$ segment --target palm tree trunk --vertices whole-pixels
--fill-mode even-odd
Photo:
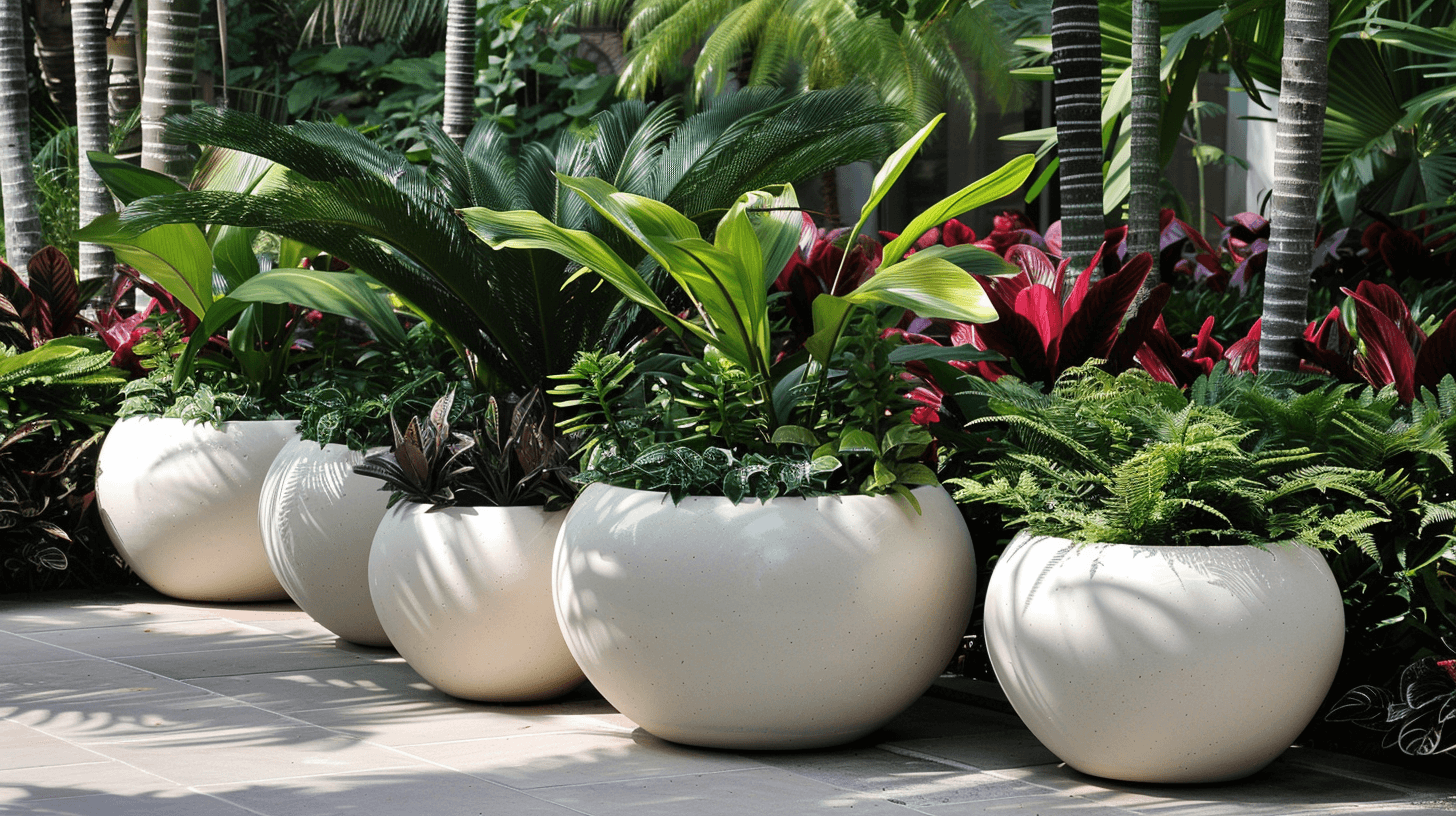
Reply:
[[[474,124],[475,74],[476,43],[475,32],[476,4],[473,0],[448,0],[445,55],[446,65],[444,84],[444,109],[443,128],[446,134],[459,145],[463,144]]]
[[[74,105],[75,87],[72,35],[72,17],[69,4],[60,0],[32,0],[33,24],[37,54],[43,81],[48,94],[62,112],[70,111]]]
[[[26,265],[32,255],[41,248],[42,237],[37,202],[37,191],[31,160],[28,88],[24,47],[23,21],[20,0],[0,0],[0,196],[3,200],[5,255],[10,265],[24,278]]]
[[[1283,59],[1276,135],[1274,188],[1270,208],[1271,233],[1263,305],[1263,317],[1258,366],[1263,371],[1296,371],[1300,359],[1297,344],[1307,323],[1309,270],[1316,235],[1322,137],[1328,86],[1329,5],[1325,0],[1286,0]]]
[[[200,13],[199,0],[148,0],[145,78],[142,96],[142,167],[168,175],[185,185],[190,179],[194,161],[188,146],[167,141],[164,137],[164,120],[168,115],[188,112],[193,97],[196,42]]]
[[[1132,91],[1130,125],[1131,151],[1131,183],[1128,218],[1128,251],[1130,255],[1146,252],[1152,253],[1156,259],[1159,248],[1159,218],[1161,101],[1160,74],[1160,0],[1132,0]],[[1143,287],[1145,292],[1157,285],[1159,270],[1156,262]]]
[[[1052,65],[1054,69],[1061,204],[1062,244],[1064,257],[1071,258],[1067,274],[1073,277],[1088,266],[1104,239],[1101,125],[1101,49],[1097,0],[1054,0],[1052,8]]]
[[[112,210],[111,195],[85,157],[89,151],[107,151],[109,135],[105,0],[71,0],[78,141],[79,188],[78,219],[81,226]],[[82,280],[97,278],[110,280],[114,257],[109,249],[98,244],[82,243],[79,248],[80,276]]]
[[[108,126],[113,130],[125,127],[130,117],[140,106],[141,89],[139,69],[137,28],[134,5],[129,4],[114,25],[114,33],[107,39],[107,52],[109,63],[108,86]],[[116,152],[117,156],[136,163],[140,156],[140,133],[133,130],[123,141]]]

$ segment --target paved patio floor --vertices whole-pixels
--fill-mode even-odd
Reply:
[[[291,604],[189,605],[139,590],[100,596],[59,594],[0,603],[0,813],[105,816],[205,816],[355,814],[377,816],[632,814],[794,814],[841,810],[879,814],[1039,814],[1043,816],[1223,816],[1227,814],[1450,814],[1456,810],[1456,782],[1328,753],[1295,748],[1268,769],[1245,781],[1215,786],[1163,787],[1108,783],[1062,767],[1012,716],[931,696],[867,740],[840,749],[790,753],[735,753],[682,747],[650,737],[589,690],[546,705],[483,705],[453,699],[431,688],[394,653],[341,643]]]

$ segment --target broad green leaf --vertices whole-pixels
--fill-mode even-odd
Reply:
[[[991,351],[984,351],[969,345],[947,346],[939,346],[928,344],[911,344],[897,347],[889,353],[889,362],[896,363],[930,360],[971,362],[978,361],[1000,361],[1005,359],[1001,354]]]
[[[1020,273],[1021,269],[995,253],[970,244],[965,244],[952,247],[937,245],[929,247],[916,253],[917,256],[938,257],[948,261],[969,274],[992,277],[1013,276]]]
[[[667,259],[661,256],[665,243],[688,238],[701,238],[701,233],[694,223],[664,203],[632,194],[619,192],[610,184],[597,178],[577,178],[557,173],[557,177],[563,185],[579,194],[606,219],[625,232],[665,268],[670,268]]]
[[[884,248],[880,270],[903,261],[899,260],[918,238],[931,228],[945,222],[953,217],[1014,193],[1031,173],[1036,161],[1032,155],[1022,155],[1015,158],[997,170],[938,202],[913,219],[903,232]]]
[[[184,191],[185,187],[166,175],[131,164],[99,151],[88,151],[87,158],[110,192],[125,206],[138,199],[153,195]]]
[[[685,331],[691,332],[707,343],[714,343],[714,337],[701,327],[680,318],[665,306],[645,280],[600,239],[588,232],[562,228],[535,211],[527,210],[503,212],[482,208],[468,208],[459,211],[469,228],[492,248],[540,249],[555,252],[583,266],[582,274],[589,271],[600,275],[632,301],[652,312],[674,333],[680,335]]]
[[[812,311],[814,334],[805,341],[805,346],[814,361],[823,366],[827,365],[842,333],[847,315],[852,311],[854,304],[844,298],[827,294],[822,294],[812,301]]]
[[[898,464],[895,469],[897,483],[911,485],[938,485],[939,481],[934,471],[922,464],[916,463]]]
[[[182,352],[178,355],[174,370],[173,384],[179,386],[189,377],[197,355],[212,336],[222,329],[228,322],[243,312],[249,304],[229,297],[225,297],[218,300],[214,305],[202,318]]]
[[[956,266],[937,256],[916,254],[894,266],[880,271],[843,299],[853,304],[882,303],[913,310],[921,317],[979,323],[991,322],[997,319],[997,314],[984,290],[976,280]]]
[[[1125,132],[1119,137],[1117,147],[1104,172],[1104,213],[1109,214],[1119,209],[1130,194],[1131,182],[1131,143],[1130,132]]]
[[[253,242],[260,230],[228,226],[213,226],[211,243],[214,265],[225,281],[229,292],[259,272],[258,258],[253,249]]]
[[[767,290],[790,261],[797,250],[803,233],[804,218],[794,189],[791,185],[785,184],[766,191],[757,191],[746,194],[744,198],[749,200],[749,216],[759,240],[763,262],[763,287]],[[760,213],[754,210],[769,210]]]
[[[864,429],[853,428],[847,430],[839,437],[837,449],[841,453],[871,453],[879,456],[880,451],[879,444],[873,435]]]
[[[1224,18],[1228,11],[1226,5],[1190,23],[1184,25],[1168,37],[1160,68],[1160,79],[1166,82],[1180,58],[1193,40],[1207,38],[1224,25]]]
[[[817,447],[821,443],[812,431],[802,426],[794,425],[782,425],[775,430],[770,440],[772,444],[797,444]]]
[[[1102,104],[1101,123],[1105,127],[1131,106],[1132,70],[1130,66],[1121,73],[1113,84]]]
[[[212,254],[200,229],[193,224],[177,224],[161,226],[138,235],[121,225],[118,213],[107,213],[75,233],[78,240],[101,244],[112,248],[118,260],[133,267],[156,282],[197,315],[204,315],[213,302],[212,277]]]
[[[250,303],[295,304],[307,308],[358,319],[369,325],[383,341],[397,345],[404,344],[405,334],[383,295],[370,287],[366,279],[353,273],[305,269],[274,269],[245,281],[228,295],[229,299]]]
[[[916,153],[945,114],[941,113],[936,116],[889,157],[873,179],[868,199],[862,207],[859,219],[850,235],[851,240],[863,230],[871,215],[906,168]]]

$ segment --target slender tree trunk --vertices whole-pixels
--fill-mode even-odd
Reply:
[[[105,0],[71,0],[76,82],[79,188],[78,223],[82,226],[113,209],[112,197],[86,158],[88,151],[107,151],[109,131],[108,108],[108,86]],[[82,280],[97,278],[110,280],[114,261],[111,250],[98,244],[82,243],[79,248],[80,267],[78,271]],[[97,298],[105,297],[104,286]]]
[[[476,46],[475,27],[476,5],[474,0],[447,0],[446,57],[443,128],[447,135],[461,146],[474,125],[475,73]]]
[[[0,0],[0,196],[3,200],[5,256],[12,268],[25,278],[25,267],[31,256],[41,248],[42,232],[37,205],[37,191],[31,160],[29,113],[23,22],[20,0]]]
[[[166,174],[184,184],[188,183],[193,169],[194,160],[188,145],[169,142],[164,137],[164,121],[169,115],[190,111],[194,88],[196,41],[200,15],[198,0],[148,0],[145,78],[142,97],[142,167]]]
[[[1055,72],[1055,84],[1063,255],[1071,259],[1067,273],[1072,278],[1088,266],[1104,239],[1101,125],[1101,51],[1097,0],[1053,0],[1051,29],[1053,52],[1051,62]]]
[[[1270,207],[1271,232],[1265,283],[1259,366],[1264,371],[1296,371],[1300,358],[1297,344],[1307,323],[1309,270],[1316,235],[1322,137],[1328,85],[1329,4],[1324,0],[1286,0],[1281,86],[1276,134],[1274,187]]]
[[[1159,272],[1156,261],[1159,248],[1160,132],[1161,128],[1160,35],[1160,0],[1132,0],[1132,91],[1130,125],[1131,151],[1131,186],[1128,217],[1128,251],[1130,255],[1146,252],[1153,253],[1155,265],[1145,284],[1144,292],[1157,285]]]
[[[107,40],[107,52],[109,64],[108,85],[108,126],[113,130],[124,128],[132,114],[140,107],[141,93],[138,53],[138,39],[134,6],[128,6],[120,18],[113,24],[114,32]],[[141,143],[139,131],[134,131],[125,138],[116,152],[118,157],[139,163]]]
[[[52,101],[65,113],[74,107],[76,77],[74,72],[71,10],[68,3],[61,0],[32,0],[34,34],[38,59],[45,88]]]

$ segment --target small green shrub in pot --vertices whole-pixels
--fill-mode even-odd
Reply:
[[[1066,373],[1047,396],[1008,377],[993,383],[965,381],[988,410],[969,430],[990,431],[984,472],[954,480],[958,500],[996,505],[1009,525],[1022,530],[996,564],[986,596],[985,629],[992,664],[1009,700],[1036,736],[1069,765],[1097,776],[1148,782],[1207,782],[1247,776],[1275,759],[1312,719],[1335,677],[1345,634],[1340,591],[1320,549],[1349,542],[1369,546],[1385,511],[1409,486],[1401,475],[1339,466],[1305,445],[1281,443],[1220,405],[1219,393],[1232,394],[1223,366],[1185,393],[1135,370],[1116,376],[1085,366]]]
[[[1030,171],[1032,158],[1024,156],[930,209],[887,247],[875,273],[846,295],[821,294],[813,303],[814,331],[800,354],[775,363],[769,288],[803,240],[805,223],[790,185],[745,193],[727,210],[710,233],[670,206],[618,190],[597,178],[557,177],[664,270],[693,306],[686,317],[664,303],[642,275],[607,242],[586,232],[563,229],[530,211],[462,210],[467,224],[495,248],[550,248],[604,279],[665,324],[656,355],[585,354],[554,392],[576,416],[565,427],[584,434],[584,490],[562,523],[552,578],[556,613],[572,653],[596,688],[623,713],[659,737],[702,746],[761,749],[814,747],[850,741],[880,726],[913,702],[943,669],[963,634],[974,591],[974,558],[964,523],[925,459],[932,437],[915,419],[902,366],[917,350],[879,336],[908,309],[924,317],[972,321],[995,319],[984,292],[968,271],[996,274],[1007,269],[999,258],[977,247],[934,247],[903,257],[919,234],[959,213],[1014,191]],[[859,227],[927,135],[929,126],[891,156],[876,182]],[[832,695],[821,689],[826,675],[844,681]]]

